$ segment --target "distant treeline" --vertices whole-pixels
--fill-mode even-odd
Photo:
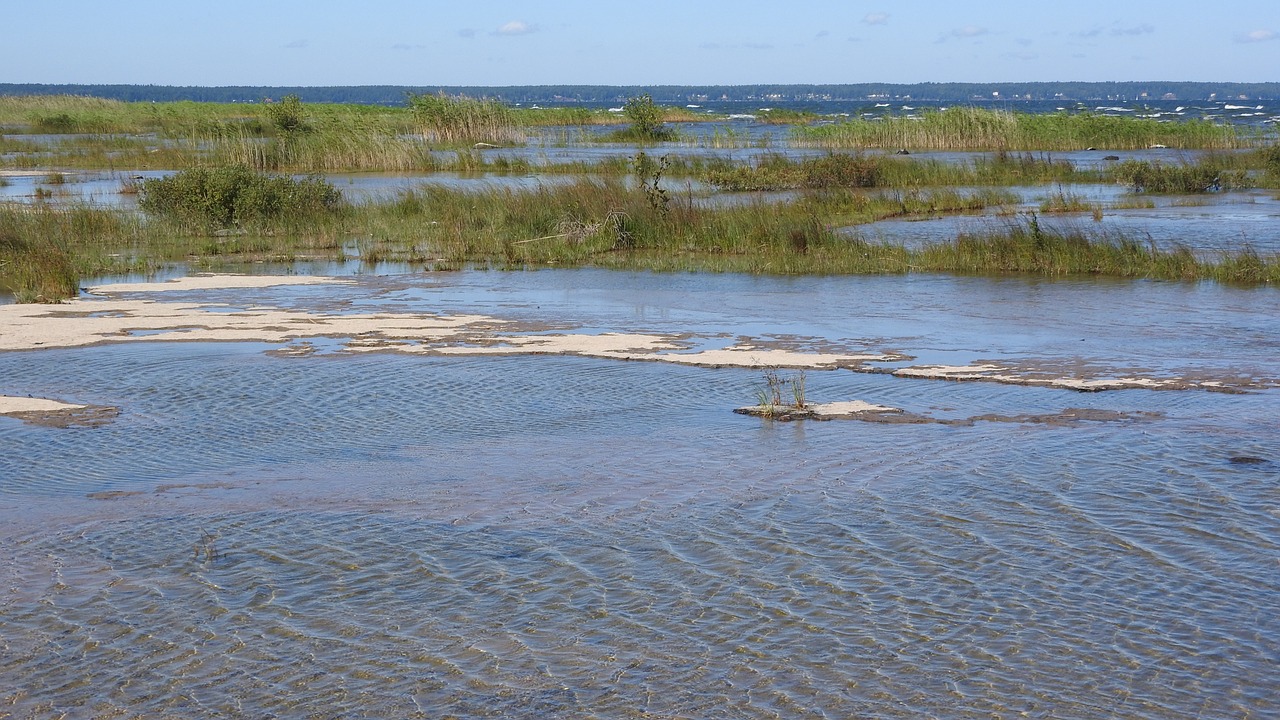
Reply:
[[[1017,82],[1013,83],[959,83],[799,85],[795,84],[715,86],[656,85],[652,86],[560,85],[524,86],[314,86],[310,87],[113,85],[0,83],[0,95],[80,95],[136,102],[156,101],[255,102],[295,95],[305,102],[404,105],[409,94],[448,94],[494,99],[512,103],[619,103],[647,92],[660,104],[680,104],[700,102],[749,102],[862,101],[884,99],[950,102],[1101,101],[1140,103],[1147,100],[1210,101],[1271,101],[1280,99],[1280,83],[1142,82]]]

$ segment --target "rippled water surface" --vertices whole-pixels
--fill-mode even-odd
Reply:
[[[98,428],[53,428],[0,419],[0,717],[354,717],[889,717],[1258,718],[1274,716],[1280,676],[1280,467],[1277,390],[1079,392],[983,382],[944,382],[838,370],[807,373],[810,401],[864,400],[967,423],[771,422],[732,413],[762,386],[760,371],[567,356],[446,357],[344,352],[335,338],[310,357],[278,357],[266,343],[142,343],[0,354],[0,392],[120,407],[117,419]],[[904,352],[925,363],[1017,359],[1158,374],[1280,378],[1280,300],[1274,290],[1166,283],[928,277],[794,279],[560,271],[364,277],[354,284],[167,293],[159,298],[346,312],[476,313],[567,330],[688,333],[706,344],[747,339]],[[1075,424],[1036,420],[1071,408],[1108,411]]]

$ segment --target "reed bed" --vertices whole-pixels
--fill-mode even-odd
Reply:
[[[1050,154],[1015,153],[999,152],[990,157],[979,157],[968,163],[954,163],[897,156],[833,153],[822,157],[794,160],[780,154],[767,155],[754,163],[736,163],[724,162],[709,164],[703,178],[722,190],[743,191],[846,187],[879,187],[902,188],[955,185],[1017,185],[1050,182],[1096,182],[1109,179],[1105,172],[1077,170],[1069,161],[1054,160]]]
[[[56,302],[79,293],[79,277],[95,268],[113,264],[122,250],[135,244],[141,225],[139,218],[120,213],[91,208],[54,209],[43,205],[30,206],[0,206],[0,287],[13,292],[18,302]]]
[[[474,143],[506,144],[523,143],[526,138],[525,132],[517,122],[515,113],[506,105],[494,100],[470,98],[465,96],[453,97],[441,95],[414,95],[409,98],[410,108],[421,129],[422,134],[431,141],[451,144]]]
[[[1085,113],[1027,114],[968,107],[954,107],[938,111],[928,111],[917,117],[891,117],[875,120],[856,118],[833,124],[799,127],[792,130],[793,142],[803,146],[834,148],[867,148],[929,150],[1030,150],[1129,149],[1159,146],[1187,149],[1229,149],[1254,147],[1265,139],[1264,132],[1201,121],[1163,123],[1153,119],[1118,117]]]

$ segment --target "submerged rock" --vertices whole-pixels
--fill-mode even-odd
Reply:
[[[1231,464],[1242,465],[1256,465],[1269,464],[1270,461],[1264,458],[1253,456],[1233,456],[1228,459]]]

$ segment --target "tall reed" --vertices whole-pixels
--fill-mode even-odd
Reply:
[[[479,99],[462,96],[452,97],[442,93],[438,95],[409,95],[409,106],[423,133],[429,140],[450,144],[482,142],[496,144],[523,143],[526,136],[522,128],[517,124],[515,115],[507,105],[495,100]]]

